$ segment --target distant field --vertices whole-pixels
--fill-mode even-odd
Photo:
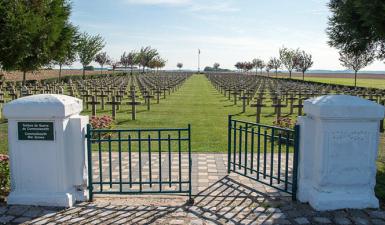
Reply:
[[[350,85],[354,85],[354,74],[348,73],[336,73],[334,74],[318,73],[305,74],[305,80],[312,81],[334,84]],[[385,74],[358,74],[358,86],[364,87],[368,87],[379,88],[385,89]],[[58,77],[59,72],[56,68],[52,70],[44,70],[38,71],[31,73],[27,73],[27,80],[39,80]],[[9,81],[22,81],[22,72],[16,71],[11,72],[5,72],[5,79]],[[82,70],[75,69],[71,70],[62,70],[62,76],[75,75],[82,75]],[[86,71],[86,75],[100,74],[99,69],[94,71]],[[302,79],[302,74],[298,73],[293,73],[292,76],[295,79]],[[278,77],[284,78],[288,78],[289,75],[286,73],[278,73]],[[272,71],[270,74],[271,77],[275,77],[275,75]],[[264,77],[268,74],[263,73]],[[254,74],[254,72],[250,72],[250,74]],[[107,73],[104,70],[103,73]]]
[[[354,74],[349,73],[345,73],[325,74],[319,73],[317,74],[313,73],[311,74],[305,74],[305,81],[312,81],[325,83],[330,84],[334,84],[347,85],[354,86]],[[385,74],[358,74],[357,79],[357,86],[362,87],[367,87],[385,89]],[[291,78],[295,79],[302,80],[302,74],[297,73],[293,73]],[[278,73],[278,78],[288,78],[289,76],[288,74]],[[275,77],[275,74],[270,73],[270,77]],[[264,74],[265,76],[268,74]]]
[[[305,77],[305,81],[313,81],[331,84],[351,85],[354,85],[354,78],[341,78],[321,77]],[[359,78],[357,80],[357,86],[362,87],[367,87],[385,89],[385,77],[381,78],[383,79],[379,79]],[[296,77],[294,78],[297,79],[301,79],[302,81],[302,78]]]
[[[39,80],[58,77],[59,73],[59,70],[54,69],[52,70],[42,70],[31,73],[27,73],[26,78],[27,76],[27,80]],[[23,77],[23,76],[22,72],[17,71],[14,71],[10,72],[4,72],[5,76],[6,81],[21,81]],[[62,76],[73,75],[82,75],[82,70],[62,70]],[[98,70],[94,70],[96,71],[86,71],[86,75],[100,74],[102,72]],[[103,71],[104,74],[107,71]]]
[[[347,78],[352,79],[354,78],[354,74],[352,73],[307,73],[305,74],[305,78],[307,77],[311,77],[330,78]],[[385,74],[377,74],[363,73],[359,73],[358,75],[358,79],[385,79]],[[301,78],[302,80],[302,73],[300,73],[294,72],[296,73],[292,73],[292,77],[295,78]],[[288,78],[290,74],[286,73],[278,73],[278,76]],[[274,76],[275,75],[274,73],[270,73],[270,75]]]

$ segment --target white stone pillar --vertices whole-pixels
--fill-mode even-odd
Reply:
[[[302,202],[309,202],[311,206],[317,210],[332,210],[346,208],[379,208],[379,200],[375,197],[374,188],[376,180],[376,162],[379,140],[379,122],[384,116],[384,107],[371,101],[352,96],[340,95],[329,95],[307,100],[304,105],[305,116],[299,118],[300,130],[300,143],[297,199]]]
[[[82,110],[82,100],[63,95],[41,94],[18,99],[6,104],[4,108],[4,115],[8,120],[8,133],[11,174],[11,192],[8,198],[8,204],[17,204],[47,206],[54,206],[71,207],[75,201],[82,201],[87,199],[87,175],[85,127],[88,122],[88,116],[80,116],[79,114]]]

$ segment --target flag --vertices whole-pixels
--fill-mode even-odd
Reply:
[[[198,50],[198,54],[202,53],[201,52],[199,48]]]

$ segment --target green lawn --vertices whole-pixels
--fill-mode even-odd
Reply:
[[[151,110],[147,112],[146,105],[141,105],[137,107],[137,120],[131,121],[131,107],[124,103],[118,113],[115,127],[120,128],[163,128],[186,127],[191,123],[192,131],[192,151],[197,152],[225,152],[227,149],[227,132],[228,114],[236,115],[236,118],[243,119],[249,121],[255,121],[255,108],[247,107],[246,113],[241,114],[242,108],[242,104],[239,100],[237,105],[215,89],[204,75],[194,75],[187,80],[179,90],[166,96],[166,99],[161,99],[160,104],[156,104],[156,100],[152,100]],[[3,122],[0,126],[0,153],[7,153],[7,124]],[[267,107],[262,109],[261,123],[271,124],[275,120],[275,116],[271,107]],[[98,109],[98,115],[111,115],[111,108],[107,104],[104,111]],[[83,114],[88,115],[92,114],[90,110],[84,109]],[[271,101],[266,98],[265,104],[270,105]],[[288,109],[283,109],[283,114],[288,113]],[[128,101],[127,97],[124,101]],[[141,99],[142,103],[145,100]]]
[[[385,135],[382,135],[380,141],[380,145],[378,158],[377,163],[377,178],[376,191],[375,189],[376,194],[382,201],[384,209],[385,209]]]
[[[117,116],[117,122],[116,127],[123,128],[141,128],[152,127],[159,128],[186,127],[191,123],[192,131],[192,151],[197,152],[223,152],[227,151],[227,126],[229,114],[238,114],[236,118],[241,118],[250,121],[255,121],[255,108],[247,107],[246,114],[239,114],[242,110],[242,102],[239,100],[237,105],[215,89],[204,75],[194,75],[188,79],[178,91],[166,96],[166,99],[161,99],[160,104],[156,104],[154,99],[152,102],[151,111],[147,111],[145,105],[140,105],[138,108],[137,120],[131,121],[131,106],[123,105]],[[271,124],[275,118],[272,107],[262,109],[263,114],[261,119],[263,123]],[[110,115],[110,108],[108,105],[104,112],[97,113]],[[84,114],[90,114],[90,110],[85,110]],[[267,100],[266,103],[271,104]]]
[[[0,124],[0,154],[7,154],[8,152],[8,141],[7,126],[8,124],[3,121]]]
[[[180,89],[171,95],[167,95],[167,99],[161,99],[160,104],[156,104],[154,99],[152,102],[151,111],[147,111],[145,105],[138,106],[137,121],[131,121],[131,107],[124,103],[117,115],[116,127],[121,128],[144,128],[149,127],[162,128],[187,127],[187,123],[192,125],[192,150],[195,152],[225,152],[227,149],[227,120],[229,114],[235,114],[238,118],[250,121],[255,121],[255,108],[247,107],[246,113],[242,114],[242,105],[240,100],[237,105],[215,89],[204,75],[192,75],[183,85]],[[3,122],[0,126],[0,152],[7,153],[7,124]],[[275,120],[272,107],[266,107],[262,109],[261,123],[270,124]],[[110,106],[107,105],[104,111],[98,110],[98,115],[110,115]],[[343,78],[328,78],[330,82],[341,80],[345,82]],[[364,79],[365,82],[380,83],[381,80],[370,80]],[[283,115],[288,115],[289,108],[283,109]],[[265,105],[271,105],[270,99],[265,99]],[[90,110],[84,109],[83,114],[90,114]],[[306,78],[320,81],[324,78]],[[296,115],[290,115],[295,121]],[[127,97],[124,101],[128,101]]]
[[[317,77],[306,77],[305,75],[305,81],[313,81],[325,83],[330,84],[334,84],[347,85],[354,86],[354,79],[352,78],[337,78]],[[362,87],[367,87],[385,89],[385,79],[360,79],[358,76],[357,82],[357,86]],[[295,77],[295,79],[299,79],[302,80],[302,78],[300,77]]]

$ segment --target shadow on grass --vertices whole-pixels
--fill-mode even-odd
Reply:
[[[276,114],[274,113],[270,113],[272,114],[267,114],[262,117],[266,117],[264,118],[268,117],[276,117]]]
[[[242,112],[238,112],[240,113],[232,114],[234,116],[239,116],[243,114]]]
[[[121,125],[132,121],[134,120],[129,119],[125,119],[123,120],[118,120],[120,121],[116,122],[116,125]]]

